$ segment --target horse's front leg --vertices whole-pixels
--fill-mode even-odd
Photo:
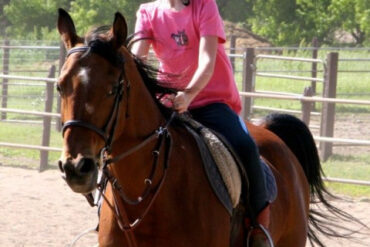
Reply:
[[[125,238],[125,234],[121,231],[117,223],[113,211],[109,207],[105,201],[103,203],[100,214],[99,225],[99,233],[98,235],[99,247],[109,247],[128,246]],[[113,199],[111,187],[109,183],[108,183],[105,194],[109,201],[112,205]]]

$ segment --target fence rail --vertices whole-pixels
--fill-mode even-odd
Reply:
[[[370,140],[357,140],[353,139],[337,138],[328,137],[318,136],[314,136],[314,139],[321,142],[339,143],[346,144],[352,144],[359,145],[370,146]]]
[[[282,75],[277,74],[263,73],[257,72],[256,74],[257,76],[266,77],[274,78],[289,79],[298,80],[307,81],[324,82],[324,80],[320,78],[305,77],[301,76]]]
[[[54,84],[56,81],[55,77],[56,73],[56,68],[54,65],[49,68],[48,76],[45,78],[39,77],[35,77],[17,76],[5,74],[0,75],[3,80],[2,101],[2,106],[0,109],[1,116],[1,120],[6,120],[7,116],[5,115],[8,113],[22,114],[33,115],[43,117],[43,129],[41,142],[40,146],[36,145],[32,145],[13,143],[0,142],[0,146],[3,146],[13,148],[20,148],[40,150],[40,171],[45,170],[48,165],[48,161],[49,151],[60,151],[60,148],[49,147],[50,141],[51,125],[51,121],[52,117],[56,118],[60,118],[60,113],[53,113],[52,110],[54,95]],[[45,112],[33,111],[29,111],[17,109],[11,109],[7,107],[8,91],[8,80],[16,80],[35,81],[42,82],[46,85],[45,92]]]
[[[265,93],[253,92],[240,92],[239,94],[242,96],[250,97],[269,98],[273,99],[292,100],[297,100],[311,102],[324,102],[328,103],[347,104],[348,104],[370,105],[370,101],[366,100],[352,100],[348,99],[328,98],[320,97],[316,96],[308,97],[300,95],[295,96],[293,95],[281,95]]]
[[[289,110],[256,106],[252,103],[254,98],[265,98],[287,100],[299,100],[302,104],[302,119],[308,126],[311,115],[321,115],[320,136],[315,136],[314,139],[319,142],[319,148],[321,159],[326,160],[332,153],[333,144],[370,146],[370,140],[361,140],[338,138],[334,138],[334,126],[335,104],[353,104],[370,106],[370,100],[338,99],[336,94],[338,67],[338,61],[359,61],[361,62],[368,61],[368,59],[339,59],[338,53],[334,52],[329,53],[325,61],[315,58],[311,59],[270,55],[256,55],[256,49],[250,48],[244,53],[245,61],[244,63],[242,92],[239,92],[243,99],[243,116],[247,117],[251,115],[253,109],[260,109],[285,112],[294,112]],[[305,88],[303,95],[286,94],[266,92],[261,92],[255,91],[256,77],[268,77],[281,78],[293,80],[298,80],[311,81],[311,87]],[[274,71],[274,74],[270,73],[262,73],[257,70],[259,59],[270,59],[297,62],[308,62],[312,63],[312,77],[306,77],[286,75],[281,72]],[[323,82],[323,93],[321,97],[315,96],[315,92],[316,82]],[[312,103],[322,103],[322,108],[321,113],[312,113]],[[323,78],[317,78],[317,66],[318,62],[322,63],[323,67]],[[370,185],[370,182],[366,182],[353,180],[342,180],[347,183],[352,182],[355,184],[363,184]],[[296,114],[298,111],[294,111]]]
[[[61,48],[58,46],[32,46],[14,45],[0,45],[0,49],[16,49],[33,50],[58,50]]]
[[[16,109],[2,108],[0,108],[0,112],[14,113],[19,114],[23,114],[39,116],[55,117],[60,118],[60,114],[58,113],[43,112],[35,111],[28,111]]]
[[[261,54],[256,56],[256,59],[272,59],[279,60],[303,62],[316,63],[320,63],[324,64],[324,61],[321,59],[317,59],[303,58],[293,57],[281,56],[267,55],[263,55]]]
[[[0,78],[9,79],[17,80],[34,81],[42,81],[50,83],[55,83],[56,81],[56,79],[54,78],[50,78],[36,77],[18,76],[12,75],[0,74]]]
[[[63,150],[61,148],[51,147],[46,146],[34,145],[18,144],[14,143],[0,142],[0,146],[8,147],[13,148],[31,149],[35,150],[46,151],[55,151],[59,152]]]
[[[336,98],[336,91],[329,91],[336,87],[336,79],[337,73],[346,72],[366,73],[370,72],[366,69],[357,71],[343,70],[338,70],[338,62],[369,62],[370,59],[364,58],[357,59],[349,58],[339,58],[332,51],[325,60],[317,58],[317,51],[357,50],[362,51],[370,51],[370,48],[320,48],[316,46],[315,47],[301,48],[295,47],[291,48],[281,47],[262,47],[254,49],[249,48],[241,54],[235,54],[238,49],[230,49],[230,58],[235,69],[234,58],[243,59],[243,89],[240,93],[243,100],[243,114],[252,112],[252,109],[258,109],[276,111],[286,111],[281,109],[270,107],[262,107],[253,105],[252,98],[270,98],[286,100],[298,100],[302,102],[302,118],[307,124],[311,115],[317,116],[321,116],[320,135],[313,138],[320,143],[320,149],[327,150],[325,156],[330,155],[330,147],[334,144],[370,145],[370,141],[366,140],[357,140],[338,138],[334,138],[332,134],[334,122],[335,104],[347,104],[370,105],[370,100],[360,100],[340,99]],[[53,95],[53,86],[56,81],[55,74],[52,77],[49,69],[49,78],[20,76],[16,75],[9,75],[9,52],[14,49],[29,50],[60,50],[59,60],[59,69],[64,62],[65,50],[57,46],[46,45],[48,46],[10,45],[8,41],[8,44],[0,45],[0,49],[3,49],[3,64],[2,73],[0,77],[3,81],[0,85],[2,88],[2,104],[0,108],[1,115],[9,113],[33,115],[42,117],[45,131],[40,146],[0,142],[0,146],[4,146],[16,148],[24,148],[40,150],[40,170],[43,170],[47,164],[47,151],[61,151],[60,148],[49,147],[50,131],[51,118],[59,119],[61,114],[51,112],[51,108]],[[45,111],[29,111],[17,109],[10,109],[3,100],[7,98],[9,80],[37,81],[46,86]],[[306,92],[302,95],[285,94],[269,92],[259,92],[254,90],[255,77],[269,77],[308,81],[312,82],[313,92]],[[296,62],[312,63],[312,69],[304,72],[311,73],[311,77],[287,75],[283,73],[289,73],[292,71],[257,71],[256,63],[262,59],[269,59]],[[257,52],[266,51],[285,51],[290,51],[303,50],[312,51],[312,58],[302,58],[261,54],[255,55]],[[315,96],[316,89],[316,82],[323,83],[324,87],[328,87],[321,97]],[[318,102],[323,104],[323,108],[322,112],[313,112],[311,108],[314,102]],[[358,181],[354,183],[369,185],[370,182]],[[317,64],[322,64],[323,69],[317,70]],[[324,72],[322,78],[317,77],[317,73],[321,73]],[[285,110],[288,112],[299,113],[300,111]],[[328,129],[324,129],[323,125],[332,126]],[[338,178],[327,178],[336,180]],[[60,124],[60,120],[56,122]]]
[[[342,183],[351,184],[357,185],[370,186],[370,181],[359,180],[347,179],[339,178],[323,177],[324,182],[325,181],[332,182]]]

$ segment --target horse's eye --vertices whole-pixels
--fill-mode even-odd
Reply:
[[[59,84],[57,82],[56,87],[56,89],[59,94],[61,94],[61,88]]]

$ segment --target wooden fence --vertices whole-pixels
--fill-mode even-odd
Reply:
[[[335,106],[337,104],[355,104],[370,105],[370,101],[341,99],[336,98],[336,89],[339,57],[337,52],[330,52],[325,60],[318,59],[313,48],[313,58],[303,58],[257,54],[256,49],[248,48],[242,55],[230,54],[232,61],[236,58],[243,58],[242,85],[242,93],[243,109],[242,116],[249,117],[253,109],[258,109],[258,106],[253,106],[253,98],[269,98],[285,100],[299,100],[302,104],[302,118],[304,122],[308,124],[312,115],[321,116],[320,132],[320,136],[315,136],[315,140],[319,141],[320,144],[319,149],[321,158],[325,160],[331,155],[332,151],[333,143],[350,143],[358,145],[370,145],[370,140],[355,140],[349,139],[333,138]],[[30,77],[9,75],[9,66],[6,64],[9,59],[9,50],[18,48],[4,45],[0,47],[4,49],[3,54],[3,73],[0,77],[3,81],[2,86],[2,104],[0,110],[2,120],[6,117],[6,113],[16,113],[36,115],[43,117],[43,134],[40,146],[0,142],[0,146],[33,149],[40,150],[40,171],[47,168],[48,151],[61,151],[60,148],[49,147],[51,120],[53,118],[58,119],[56,128],[60,129],[59,113],[52,113],[52,109],[55,78],[57,72],[55,66],[50,67],[47,78],[37,77]],[[46,86],[45,108],[44,112],[29,111],[25,111],[17,109],[8,109],[6,101],[8,91],[7,86],[9,80],[17,80],[40,81],[44,82]],[[307,81],[311,81],[311,87],[305,89],[302,95],[274,93],[274,92],[254,91],[256,77],[268,77]],[[285,75],[280,73],[276,74],[257,71],[257,62],[262,59],[275,59],[287,61],[312,63],[312,76],[308,77]],[[323,92],[322,96],[315,96],[316,83],[324,83]],[[51,49],[59,49],[60,53],[59,69],[64,62],[65,54],[65,50],[58,47],[51,47]],[[322,102],[323,106],[321,112],[312,112],[312,103]],[[317,78],[317,64],[323,67],[324,74],[323,78]],[[265,107],[264,109],[275,111],[281,111],[291,113],[297,113],[297,111],[285,110]],[[27,47],[25,46],[20,49],[40,49],[40,47]],[[60,112],[60,104],[57,100],[57,112]]]
[[[6,74],[0,75],[3,80],[3,88],[6,83],[10,80],[41,81],[45,83],[45,108],[44,112],[32,111],[27,111],[16,109],[11,109],[7,108],[7,104],[2,104],[2,108],[0,108],[0,112],[2,113],[2,120],[6,120],[6,113],[12,113],[32,115],[39,116],[43,117],[43,131],[40,146],[23,144],[13,143],[0,142],[0,146],[15,148],[19,148],[40,150],[40,166],[39,170],[42,171],[46,169],[48,165],[48,157],[49,151],[61,151],[61,148],[57,148],[49,147],[50,141],[51,126],[51,122],[52,118],[60,119],[60,114],[56,113],[52,113],[54,93],[54,84],[56,81],[55,77],[56,75],[56,68],[54,65],[50,67],[48,74],[46,78],[35,77],[15,76],[10,75]],[[6,101],[8,97],[6,93],[5,98],[3,94],[2,102]]]
[[[255,48],[248,48],[243,56],[244,60],[242,91],[240,94],[243,98],[243,105],[242,116],[248,119],[255,107],[253,104],[253,98],[265,98],[287,100],[299,100],[302,104],[302,119],[308,126],[312,110],[312,103],[318,103],[319,102],[323,104],[321,112],[314,115],[321,115],[320,128],[320,136],[314,136],[314,139],[319,142],[319,150],[321,159],[325,161],[332,153],[333,143],[338,143],[370,146],[370,140],[362,140],[338,138],[333,138],[335,119],[335,104],[347,104],[366,105],[370,106],[370,100],[353,100],[336,98],[338,66],[339,57],[337,52],[330,52],[327,56],[326,61],[313,58],[313,59],[290,57],[267,55],[256,55]],[[259,59],[275,59],[289,61],[308,62],[318,64],[322,64],[324,68],[324,74],[323,78],[295,76],[279,74],[262,73],[257,71],[257,64]],[[278,78],[316,82],[324,83],[322,96],[314,96],[312,86],[304,89],[303,95],[285,94],[274,92],[263,92],[254,90],[256,77],[267,77]],[[330,181],[366,185],[370,185],[370,181],[362,181],[334,178],[326,178]],[[261,109],[267,110],[294,113],[298,113],[295,111],[273,108],[265,107]],[[359,59],[362,61],[370,61],[366,59]]]

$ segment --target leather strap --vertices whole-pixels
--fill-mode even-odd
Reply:
[[[85,52],[89,50],[91,48],[87,46],[80,46],[78,47],[71,48],[70,51],[69,49],[66,55],[66,57],[67,57],[74,53],[81,52]]]

